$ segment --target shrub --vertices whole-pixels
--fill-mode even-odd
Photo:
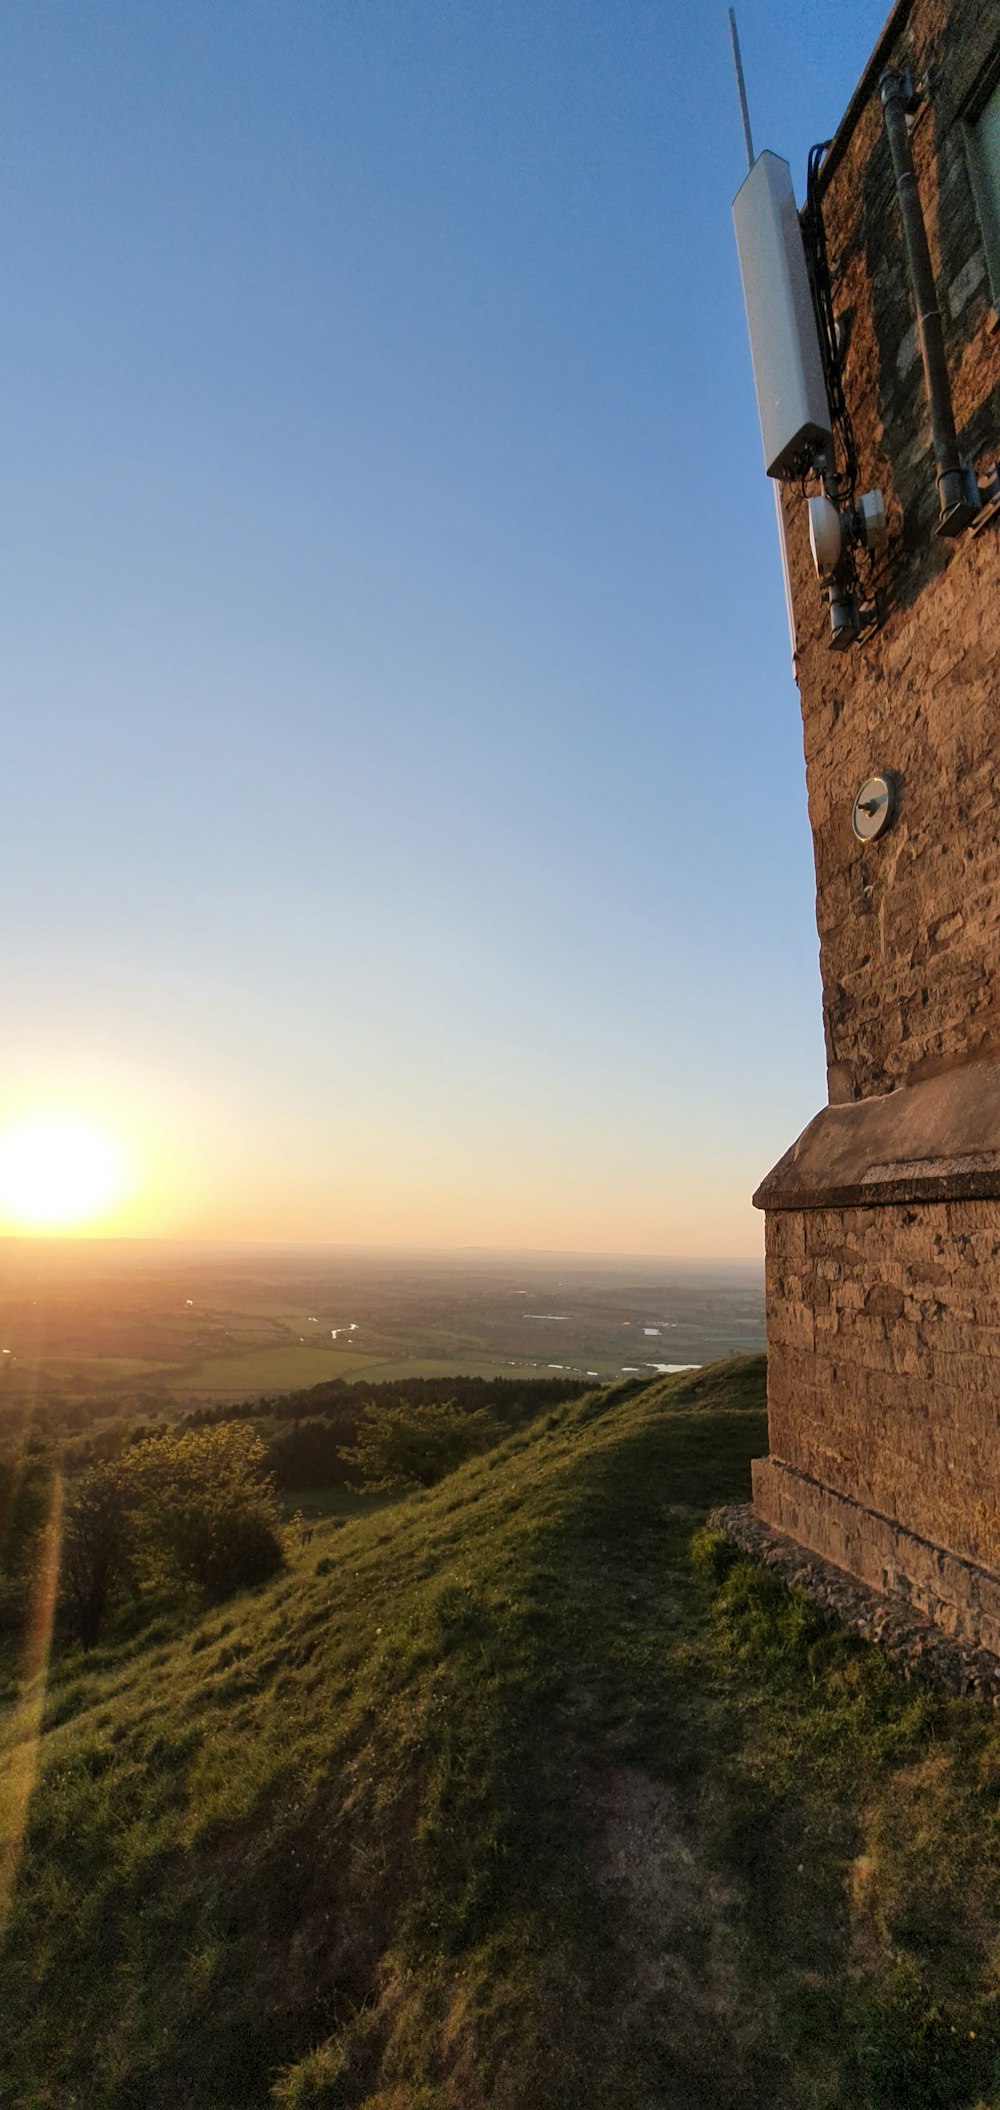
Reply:
[[[281,1515],[273,1480],[263,1472],[265,1449],[260,1437],[246,1424],[225,1424],[163,1436],[139,1448],[130,1455],[137,1562],[144,1580],[156,1586],[192,1586],[207,1602],[219,1601],[237,1589],[266,1580],[284,1564]]]
[[[368,1401],[359,1427],[357,1444],[340,1453],[347,1464],[359,1470],[370,1489],[429,1488],[470,1457],[482,1452],[499,1439],[501,1431],[485,1409],[464,1410],[453,1399],[444,1402],[415,1405],[402,1400],[398,1405],[380,1406]]]
[[[72,1484],[66,1503],[60,1569],[60,1607],[65,1624],[86,1649],[95,1646],[111,1606],[129,1589],[138,1596],[192,1589],[206,1602],[217,1602],[237,1589],[267,1580],[284,1562],[281,1516],[273,1481],[263,1473],[264,1447],[259,1437],[245,1425],[224,1425],[178,1435],[164,1434],[87,1468]]]

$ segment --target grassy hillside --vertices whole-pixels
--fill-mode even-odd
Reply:
[[[186,1630],[64,1665],[49,1687],[35,1793],[0,1966],[0,2100],[32,2110],[703,2110],[849,2110],[1000,2105],[996,1962],[1000,1946],[1000,1727],[975,1704],[943,1700],[899,1682],[873,1652],[824,1629],[803,1603],[699,1530],[709,1506],[748,1490],[748,1459],[764,1446],[761,1361],[747,1360],[562,1407],[438,1487],[298,1549],[294,1571]]]

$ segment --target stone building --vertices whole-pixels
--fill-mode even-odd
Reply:
[[[814,161],[809,203],[800,218],[816,327],[824,335],[832,444],[814,437],[779,487],[814,848],[829,1101],[764,1180],[754,1200],[766,1213],[769,1451],[752,1472],[756,1516],[879,1591],[903,1597],[953,1635],[1000,1653],[1000,498],[1000,8],[991,0],[898,0],[833,139]],[[885,540],[868,549],[857,492],[883,493]],[[842,555],[822,579],[824,523],[843,522]],[[921,285],[917,214],[931,283]]]

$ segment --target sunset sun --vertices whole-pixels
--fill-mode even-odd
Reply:
[[[124,1195],[127,1183],[125,1153],[117,1139],[102,1129],[66,1117],[22,1122],[0,1134],[0,1210],[14,1229],[29,1232],[85,1231],[96,1228]]]

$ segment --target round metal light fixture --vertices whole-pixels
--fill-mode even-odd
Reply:
[[[889,773],[881,773],[865,781],[855,797],[852,814],[852,823],[855,836],[862,841],[870,841],[879,837],[890,825],[896,811],[896,787],[894,777]]]

